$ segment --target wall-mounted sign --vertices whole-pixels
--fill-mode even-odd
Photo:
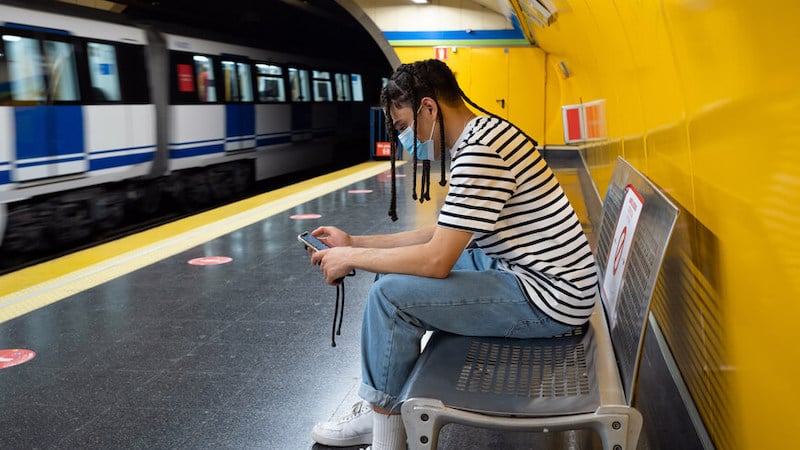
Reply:
[[[605,99],[591,101],[591,102],[562,106],[562,117],[564,129],[564,135],[565,143],[572,143],[596,140],[601,140],[607,137],[606,130]]]
[[[606,311],[608,311],[610,323],[612,327],[616,320],[616,306],[625,268],[631,248],[631,244],[644,203],[642,196],[630,185],[626,187],[624,200],[619,218],[617,222],[607,264],[602,282],[603,295],[605,300]]]

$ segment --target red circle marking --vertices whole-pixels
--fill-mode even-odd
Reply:
[[[298,214],[290,216],[290,219],[295,220],[302,220],[317,219],[323,217],[319,214]]]
[[[378,175],[378,179],[381,181],[390,181],[391,179],[391,172],[387,171],[382,173]],[[406,176],[407,175],[401,173],[397,173],[395,177],[401,178]]]
[[[370,189],[354,189],[347,192],[350,194],[364,194],[371,193],[374,191]]]
[[[36,353],[30,350],[24,349],[2,349],[0,352],[0,369],[6,368],[25,363],[31,360],[35,357]]]
[[[232,258],[228,257],[220,256],[206,256],[208,257],[195,258],[188,261],[189,264],[202,266],[211,265],[224,264],[232,261]]]

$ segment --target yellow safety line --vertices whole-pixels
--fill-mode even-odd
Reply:
[[[0,277],[0,323],[20,316],[186,250],[354,183],[386,171],[390,168],[390,162],[369,162],[262,194],[123,238],[15,272]]]

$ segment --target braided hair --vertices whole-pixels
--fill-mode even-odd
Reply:
[[[393,221],[397,220],[396,203],[396,167],[398,131],[394,129],[390,106],[397,108],[410,107],[413,112],[413,121],[417,123],[417,113],[423,97],[431,97],[438,107],[440,102],[453,106],[463,101],[482,113],[492,117],[499,117],[478,105],[468,98],[458,84],[452,70],[442,61],[435,59],[430,59],[402,65],[396,69],[381,92],[380,99],[385,115],[385,124],[391,143],[391,200],[389,215]],[[417,131],[415,126],[413,132],[413,179],[412,198],[421,202],[430,199],[430,175],[431,161],[423,160],[419,197],[416,190],[417,170]],[[442,114],[438,114],[437,120],[439,126],[440,142],[445,143],[445,124]],[[441,174],[439,184],[446,186],[444,152],[443,150],[440,159]],[[528,137],[536,147],[536,141]]]

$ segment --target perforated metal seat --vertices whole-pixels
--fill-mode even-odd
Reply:
[[[402,413],[410,449],[436,448],[440,428],[447,423],[511,430],[544,431],[590,428],[598,433],[606,450],[635,448],[642,426],[642,415],[632,406],[635,382],[652,291],[678,214],[677,208],[644,177],[620,158],[617,163],[604,203],[596,253],[601,284],[612,247],[617,251],[620,244],[613,246],[615,232],[627,193],[632,189],[642,201],[641,211],[615,298],[609,301],[603,294],[587,326],[565,336],[543,339],[521,339],[457,336],[443,333],[434,333],[417,363],[401,395],[403,400]],[[605,311],[611,311],[611,321],[607,320]]]
[[[588,326],[563,337],[535,339],[471,338],[442,333],[435,333],[421,358],[440,357],[435,365],[421,360],[419,366],[435,370],[416,371],[412,376],[413,380],[408,386],[416,385],[415,396],[435,398],[449,391],[453,397],[448,406],[478,413],[512,416],[536,416],[575,412],[592,412],[599,406],[598,389],[593,384],[597,377],[592,374],[596,367],[591,357],[595,354],[594,332]]]

